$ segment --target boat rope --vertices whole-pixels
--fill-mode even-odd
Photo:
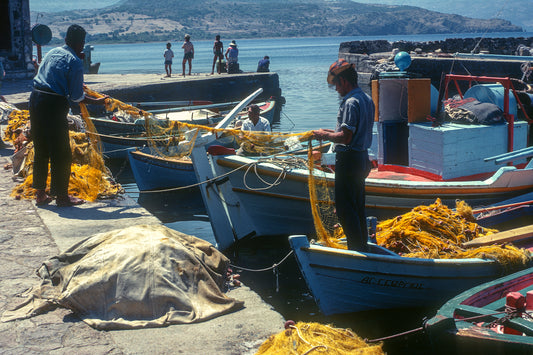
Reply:
[[[374,343],[381,342],[387,340],[393,339],[398,337],[407,335],[423,331],[427,328],[427,324],[424,320],[424,325],[420,327],[410,330],[399,333],[384,337],[376,339],[368,340],[370,339],[364,339],[366,343]],[[470,321],[484,318],[501,314],[506,313],[506,311],[499,311],[501,312],[497,312],[489,314],[478,315],[466,318],[457,319],[457,320],[464,321]]]
[[[288,120],[289,120],[292,125],[293,126],[289,128],[288,131],[290,131],[296,126],[294,122],[285,112],[281,112],[282,115]]]
[[[256,177],[265,185],[264,187],[254,188],[250,187],[247,183],[247,176],[251,169],[252,169],[252,165],[249,166],[245,173],[243,177],[243,183],[247,189],[252,190],[258,191],[263,190],[267,190],[280,184],[285,178],[288,170],[294,168],[303,168],[308,169],[307,160],[296,157],[287,158],[281,159],[275,156],[264,159],[259,159],[253,166],[254,172]],[[261,163],[270,163],[278,166],[282,169],[277,177],[274,182],[268,182],[261,177],[257,170],[257,165]]]
[[[156,190],[151,190],[139,191],[139,193],[157,193],[175,191],[180,190],[187,189],[199,186],[203,184],[210,184],[215,182],[220,179],[233,173],[250,165],[252,165],[256,163],[257,162],[252,162],[243,165],[232,170],[228,172],[209,179],[193,184],[185,186],[171,188]]]
[[[275,263],[271,266],[266,268],[260,269],[252,269],[246,268],[231,264],[232,263],[229,264],[231,267],[245,271],[252,272],[262,272],[272,270],[275,277],[276,285],[276,292],[279,292],[279,269],[278,269],[281,264],[286,261],[288,257],[292,255],[294,251],[292,249],[288,254],[277,263]]]
[[[532,62],[525,62],[521,64],[521,70],[523,74],[522,78],[521,79],[522,81],[527,80],[529,80],[529,78],[532,72],[533,66]]]
[[[122,149],[118,149],[106,151],[102,152],[103,155],[106,155],[110,153],[121,152],[130,150],[132,148],[120,148]]]
[[[271,266],[266,268],[258,269],[253,269],[245,268],[240,266],[234,265],[230,263],[230,266],[237,269],[250,272],[260,272],[269,271],[274,269],[281,265],[289,256],[293,254],[293,250],[290,251],[290,252],[277,263],[275,263]]]
[[[185,186],[164,189],[139,191],[139,193],[157,193],[175,191],[180,190],[187,189],[199,186],[203,184],[210,184],[243,168],[247,168],[247,171],[253,166],[258,164],[267,162],[278,165],[283,166],[283,169],[285,169],[293,163],[292,167],[295,167],[297,162],[305,162],[305,160],[300,158],[294,157],[291,159],[280,159],[275,156],[287,154],[287,152],[283,152],[266,158],[259,158],[258,160],[248,163],[247,163],[228,172],[217,176],[213,178],[209,179],[193,184]],[[256,168],[254,167],[257,177],[266,184],[271,185],[266,188],[259,188],[258,190],[270,188],[279,184],[279,182],[270,183],[265,181],[261,179],[257,173]],[[280,175],[283,174],[283,178],[287,174],[283,170]],[[253,189],[247,186],[244,180],[245,185],[248,189],[253,190]],[[280,177],[278,176],[277,181]],[[285,163],[285,166],[282,165]]]
[[[486,35],[488,31],[488,24],[487,27],[485,31],[482,35],[479,40],[475,46],[472,50],[471,53],[475,53],[475,52]],[[492,17],[490,18],[498,18],[501,14],[508,2],[508,0],[506,0],[504,4],[502,4],[502,5],[498,12]]]
[[[505,311],[501,312],[506,314],[505,316],[495,320],[485,326],[490,328],[495,327],[499,325],[504,325],[510,321],[515,318],[524,318],[529,320],[533,320],[533,317],[525,311],[525,306],[520,308],[510,306],[506,304]]]
[[[263,179],[258,172],[257,169],[258,162],[254,164],[249,166],[245,173],[243,177],[243,183],[248,190],[260,191],[261,190],[266,190],[278,185],[285,179],[286,175],[286,168],[282,166],[282,169],[275,181],[271,183]],[[247,177],[249,172],[252,168],[252,166],[256,177],[266,186],[263,187],[253,188],[248,185],[247,181]]]
[[[323,344],[312,346],[312,344],[305,339],[301,333],[299,329],[299,328],[294,325],[289,325],[289,328],[297,330],[296,331],[298,336],[302,341],[303,342],[309,346],[311,346],[312,347],[301,355],[306,355],[310,353],[315,350],[322,348],[325,350],[323,351],[328,351],[328,347],[327,346]]]

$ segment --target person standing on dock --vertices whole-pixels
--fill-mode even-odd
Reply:
[[[238,65],[238,53],[239,53],[235,40],[232,40],[230,44],[225,53],[225,57],[227,62],[227,70],[228,74],[236,73],[239,72]]]
[[[172,71],[172,59],[174,56],[174,54],[172,50],[171,49],[171,42],[167,43],[166,48],[167,48],[164,53],[165,63],[164,61],[166,74],[167,77],[171,77]]]
[[[72,25],[68,28],[65,40],[66,45],[52,49],[48,52],[40,64],[38,72],[33,81],[33,90],[30,96],[29,108],[31,127],[31,135],[34,146],[33,177],[33,186],[36,190],[36,205],[46,205],[52,201],[52,196],[56,196],[56,206],[64,207],[82,204],[84,200],[68,195],[68,188],[71,171],[71,164],[72,158],[67,117],[69,110],[69,101],[103,105],[107,97],[93,98],[85,95],[84,90],[83,63],[82,61],[86,32],[80,25]],[[50,161],[50,196],[46,192],[46,185]]]
[[[190,43],[190,35],[186,34],[184,38],[185,42],[183,43],[182,47],[184,50],[184,55],[182,65],[183,76],[185,76],[185,68],[186,62],[188,62],[189,70],[188,75],[191,75],[192,64],[192,60],[194,57],[194,47],[192,43],[191,41]]]
[[[216,35],[213,47],[214,58],[213,59],[212,71],[211,74],[214,74],[214,69],[217,61],[218,59],[217,72],[219,75],[221,72],[222,65],[222,61],[224,57],[223,52],[223,44],[220,40],[220,35]]]
[[[365,180],[371,170],[371,163],[368,156],[368,149],[371,145],[375,106],[371,98],[358,85],[358,74],[353,65],[340,58],[330,66],[327,78],[327,83],[334,86],[342,99],[337,116],[336,130],[320,129],[313,132],[316,139],[334,142],[334,150],[336,154],[335,177],[335,205],[337,216],[347,238],[348,250],[368,251],[368,234],[365,209]]]

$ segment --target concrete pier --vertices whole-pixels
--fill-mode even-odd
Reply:
[[[248,287],[243,286],[230,290],[227,296],[244,301],[244,309],[201,323],[186,325],[174,325],[163,328],[111,331],[98,331],[88,326],[68,310],[60,308],[29,319],[4,323],[0,323],[0,353],[5,354],[184,354],[200,353],[205,354],[253,354],[264,340],[283,329],[284,319]],[[44,208],[37,208],[32,200],[16,200],[9,195],[18,182],[13,181],[11,170],[0,169],[0,208],[2,215],[0,222],[0,314],[20,303],[23,298],[15,297],[30,287],[39,285],[40,281],[35,272],[43,262],[65,250],[75,243],[93,234],[132,225],[150,223],[160,223],[158,219],[128,197],[64,208],[57,207],[54,203]],[[0,149],[0,163],[2,167],[9,162],[12,149]]]
[[[263,88],[263,93],[256,99],[263,101],[273,96],[279,98],[282,94],[279,85],[279,78],[277,73],[263,73],[217,74],[213,75],[207,74],[198,74],[187,76],[176,75],[169,78],[158,74],[88,74],[84,76],[86,85],[91,89],[125,102],[142,101],[202,100],[217,102],[229,102],[241,100],[259,88]],[[8,102],[22,109],[26,108],[32,88],[32,79],[4,80],[1,92]]]
[[[253,354],[267,338],[283,329],[284,318],[247,286],[241,286],[227,292],[228,296],[244,302],[244,309],[200,323],[147,329],[110,331],[98,331],[88,326],[68,310],[60,308],[29,319],[0,323],[0,353],[5,354],[187,354]],[[73,207],[59,208],[54,203],[43,208],[38,208],[32,200],[16,200],[10,196],[12,190],[20,182],[14,180],[11,170],[0,169],[0,208],[2,215],[0,222],[0,314],[20,303],[19,294],[41,282],[35,273],[43,262],[65,250],[72,245],[93,234],[133,225],[162,223],[128,196]],[[280,94],[276,73],[260,74],[245,74],[162,78],[158,75],[143,74],[123,75],[86,75],[86,83],[91,89],[108,94],[124,101],[202,99],[216,101],[235,101],[241,99],[259,87],[264,87],[263,98]],[[8,102],[20,108],[26,108],[31,88],[31,80],[4,81],[2,93]],[[0,166],[4,168],[13,152],[13,148],[0,149]],[[199,92],[207,95],[199,97]]]

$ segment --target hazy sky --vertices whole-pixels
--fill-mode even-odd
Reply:
[[[111,5],[120,1],[118,0],[71,0],[66,1],[64,0],[30,0],[30,11],[37,12],[52,12],[69,10],[86,9],[90,9],[99,8]]]

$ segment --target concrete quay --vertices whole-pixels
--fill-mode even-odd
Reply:
[[[253,354],[264,340],[283,329],[284,319],[248,287],[243,286],[227,291],[229,297],[244,301],[244,309],[202,323],[145,329],[109,331],[98,331],[88,326],[69,310],[61,308],[27,319],[4,323],[0,323],[0,354],[191,354],[195,353],[212,354]],[[12,148],[0,149],[0,209],[2,216],[0,224],[0,314],[20,303],[22,299],[16,295],[41,282],[35,272],[43,262],[65,250],[73,244],[93,234],[138,224],[162,223],[128,196],[73,207],[59,208],[53,203],[46,207],[37,207],[32,200],[16,200],[9,195],[18,182],[13,180],[12,170],[3,170],[4,165],[10,162],[9,157],[13,152]]]
[[[84,74],[84,82],[91,89],[125,102],[160,101],[187,100],[206,100],[214,102],[232,102],[241,100],[259,88],[263,88],[263,93],[258,96],[257,100],[263,101],[273,96],[280,97],[281,93],[278,74],[273,72],[266,73],[248,73],[211,75],[203,73],[187,76],[175,75],[169,78],[158,74]],[[2,86],[1,93],[9,103],[16,106],[20,109],[26,109],[28,101],[32,88],[32,79],[18,79],[16,80],[5,80]]]

